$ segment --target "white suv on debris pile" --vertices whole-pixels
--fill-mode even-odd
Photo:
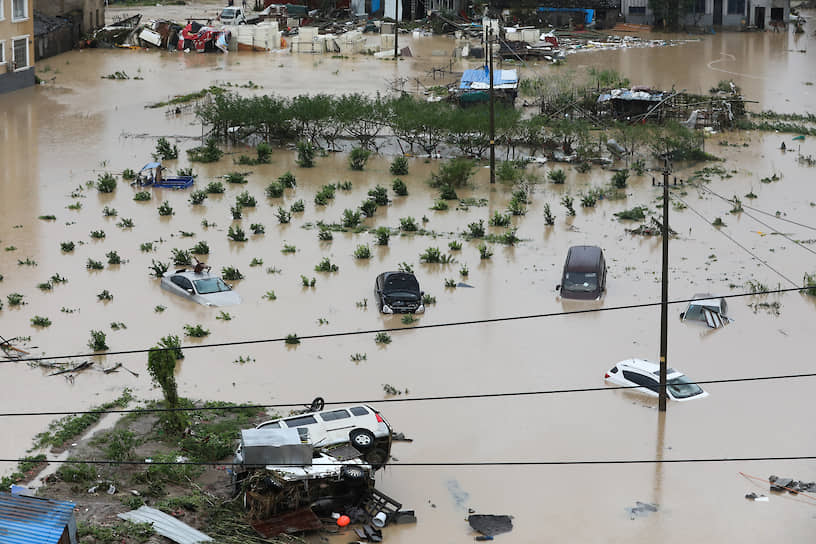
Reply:
[[[392,438],[392,431],[389,425],[379,412],[367,405],[356,405],[342,408],[306,412],[294,416],[267,421],[258,425],[256,429],[289,428],[297,428],[302,442],[311,444],[315,449],[325,449],[346,443],[350,444],[363,455],[365,461],[377,468],[386,462],[390,454]]]

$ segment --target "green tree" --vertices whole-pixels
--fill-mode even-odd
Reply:
[[[155,348],[148,353],[148,363],[147,367],[154,383],[161,389],[165,399],[165,406],[171,410],[179,408],[180,403],[175,376],[176,363],[178,359],[177,355],[181,352],[177,345],[170,337],[164,337]],[[179,411],[162,412],[161,420],[167,432],[180,432],[184,430],[187,419],[185,414]]]

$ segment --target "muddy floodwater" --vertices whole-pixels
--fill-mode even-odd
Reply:
[[[202,127],[187,108],[178,115],[144,105],[222,82],[261,85],[240,93],[386,92],[396,76],[433,85],[427,70],[442,66],[460,70],[475,62],[449,62],[452,39],[406,38],[416,56],[396,63],[365,57],[346,59],[284,53],[223,55],[129,50],[82,50],[41,61],[36,72],[47,84],[0,97],[0,334],[5,337],[31,336],[26,348],[35,356],[86,354],[91,330],[103,330],[112,351],[148,348],[164,335],[178,334],[190,345],[410,326],[377,312],[372,291],[375,275],[405,262],[413,266],[425,292],[437,297],[417,325],[659,302],[661,239],[628,235],[613,213],[642,204],[659,215],[651,174],[630,178],[626,198],[580,208],[579,192],[609,183],[611,172],[596,167],[582,175],[568,165],[565,185],[535,184],[527,215],[512,218],[522,241],[514,247],[492,244],[493,258],[480,260],[477,241],[461,237],[468,224],[506,209],[512,187],[488,184],[488,170],[480,166],[472,185],[458,196],[487,200],[487,205],[438,212],[429,209],[437,195],[425,182],[440,163],[411,158],[406,198],[391,193],[390,157],[374,157],[363,172],[351,171],[344,153],[318,157],[315,169],[298,168],[293,150],[276,150],[269,165],[239,166],[232,161],[250,148],[234,147],[217,164],[193,164],[199,189],[229,171],[250,172],[247,185],[236,185],[194,207],[188,203],[189,192],[154,188],[149,202],[133,202],[134,189],[121,179],[114,194],[101,194],[85,184],[101,173],[137,169],[150,160],[157,138],[164,135],[181,148],[180,159],[166,162],[171,170],[189,166],[185,150],[198,145]],[[394,428],[415,441],[394,445],[395,462],[581,461],[812,456],[816,448],[812,409],[816,378],[705,385],[709,398],[670,405],[660,418],[654,400],[632,392],[610,391],[443,401],[376,403],[409,397],[602,387],[605,371],[622,358],[658,359],[659,306],[486,324],[393,332],[388,346],[375,344],[373,334],[303,341],[299,346],[270,343],[188,350],[178,372],[180,395],[193,398],[254,403],[306,403],[319,394],[329,402],[368,400],[380,409]],[[388,543],[463,542],[473,538],[465,520],[468,511],[514,515],[514,531],[499,537],[503,542],[770,542],[811,542],[816,536],[816,502],[805,496],[774,496],[765,504],[745,500],[746,492],[768,490],[739,474],[816,480],[814,460],[668,464],[390,467],[378,475],[378,487],[417,513],[417,525],[385,529]],[[803,274],[816,272],[816,169],[797,163],[797,153],[779,151],[781,142],[805,155],[816,155],[815,138],[794,143],[792,134],[734,132],[708,137],[705,150],[720,156],[727,175],[710,175],[709,189],[772,214],[730,214],[731,204],[689,186],[680,193],[688,208],[671,208],[670,299],[745,292],[750,280],[771,288],[800,286]],[[562,67],[528,65],[521,75],[546,75],[587,66],[616,68],[636,83],[703,93],[721,79],[734,79],[756,108],[801,113],[816,111],[816,40],[808,33],[729,33],[679,38],[700,40],[675,47],[577,53]],[[680,305],[670,305],[668,363],[697,380],[812,373],[815,298],[795,293],[729,299],[730,325],[717,331],[679,321]],[[96,366],[69,379],[23,363],[2,363],[2,412],[82,410],[112,399],[128,386],[141,399],[158,397],[146,371],[146,354],[95,356]],[[221,310],[199,306],[163,291],[147,269],[153,259],[169,261],[172,248],[187,249],[206,240],[213,267],[236,266],[246,278],[233,283],[244,303]],[[335,233],[332,242],[321,242],[306,223],[339,222],[344,209],[357,207],[377,183],[387,187],[393,200],[364,225],[398,227],[400,218],[412,216],[434,235],[394,235],[384,248],[369,233]],[[562,302],[555,290],[569,245],[600,244],[610,265],[606,295],[597,303]],[[0,418],[0,458],[19,458],[52,417]],[[226,239],[236,195],[245,190],[258,199],[257,208],[245,208],[241,226],[262,223],[267,232],[236,243]],[[430,246],[447,250],[451,240],[463,241],[453,264],[420,264],[418,255]],[[289,169],[298,183],[280,199],[266,199],[264,186]],[[323,183],[352,182],[325,208],[312,201]],[[272,213],[302,198],[307,209],[282,226]],[[87,271],[87,259],[103,261],[115,249],[125,263]],[[212,333],[202,340],[184,337],[184,325],[200,325]],[[560,200],[565,193],[576,197],[577,216],[567,218]],[[316,273],[313,268],[325,256],[340,267],[336,273]],[[46,292],[37,287],[57,273],[69,280]],[[636,501],[658,504],[657,512],[632,515]],[[352,252],[362,243],[371,245],[372,259],[356,260]],[[119,70],[139,79],[111,81],[99,77]],[[704,165],[679,168],[673,175],[683,180]],[[167,200],[176,214],[160,218],[156,207]],[[137,374],[100,372],[119,362]],[[557,216],[554,227],[544,224],[544,204]],[[10,307],[6,295],[21,293],[25,304]],[[52,320],[47,329],[30,325],[36,315]],[[301,287],[300,275],[317,278],[315,287]],[[544,180],[549,164],[528,167]],[[74,252],[62,253],[60,242],[74,241]],[[445,288],[446,278],[472,287]],[[114,295],[108,303],[96,299],[104,289]],[[134,228],[116,227],[124,217],[132,219]],[[384,383],[405,393],[386,396]],[[718,216],[727,224],[719,230],[709,224]],[[117,217],[104,217],[104,207],[116,209]]]

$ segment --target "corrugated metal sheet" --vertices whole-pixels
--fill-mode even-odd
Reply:
[[[196,544],[200,542],[204,542],[213,541],[210,537],[171,516],[160,511],[143,505],[139,509],[124,513],[118,514],[119,518],[137,523],[151,523],[155,532],[179,544]]]
[[[76,531],[73,516],[74,503],[5,493],[0,493],[0,544],[57,544],[67,527],[69,531],[70,541],[76,543]]]

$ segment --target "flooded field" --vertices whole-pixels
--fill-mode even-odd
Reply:
[[[190,111],[176,115],[144,105],[222,82],[261,85],[241,93],[385,92],[395,76],[427,80],[428,69],[447,64],[453,41],[442,38],[408,40],[416,57],[395,63],[368,58],[336,59],[284,53],[212,55],[118,50],[80,50],[42,61],[36,71],[48,84],[0,97],[0,275],[0,335],[31,336],[32,356],[87,354],[91,330],[103,330],[112,351],[150,348],[165,334],[178,334],[190,345],[412,326],[377,312],[372,291],[375,275],[405,262],[413,266],[425,291],[437,298],[416,324],[421,325],[657,302],[660,296],[660,239],[628,235],[613,213],[641,204],[659,214],[651,174],[630,178],[626,198],[580,208],[578,193],[610,182],[611,172],[596,167],[582,175],[568,165],[565,185],[535,184],[527,215],[512,218],[522,240],[516,247],[493,245],[493,258],[480,260],[477,241],[462,238],[468,224],[506,209],[513,187],[488,184],[488,170],[481,167],[463,196],[486,200],[486,205],[438,212],[429,209],[438,194],[426,182],[440,161],[409,160],[408,197],[393,196],[388,156],[372,158],[363,172],[351,171],[344,153],[318,157],[315,169],[298,168],[293,150],[276,150],[269,165],[239,166],[232,161],[252,149],[236,146],[217,164],[189,164],[185,151],[200,144],[201,126]],[[535,391],[602,386],[604,372],[622,358],[658,359],[659,306],[476,325],[393,332],[388,346],[375,345],[373,334],[311,340],[290,347],[281,342],[188,350],[177,376],[181,395],[192,398],[259,403],[306,403],[319,394],[329,402],[385,400],[384,383],[406,392],[402,397]],[[816,479],[813,460],[756,462],[553,466],[392,466],[379,475],[381,490],[417,511],[418,525],[386,529],[388,543],[443,542],[470,539],[466,511],[514,515],[515,528],[502,541],[686,542],[691,526],[703,527],[698,542],[767,541],[783,533],[786,541],[811,541],[816,533],[816,508],[806,497],[772,497],[768,504],[744,500],[748,491],[765,491],[738,474]],[[810,407],[813,378],[707,385],[708,399],[670,405],[664,419],[657,416],[656,401],[631,392],[609,391],[516,397],[377,404],[395,428],[415,440],[395,445],[393,456],[400,462],[583,461],[808,456],[816,446]],[[748,291],[747,281],[784,289],[800,285],[803,274],[816,272],[816,193],[814,171],[779,149],[782,142],[806,155],[816,154],[815,141],[792,142],[790,134],[735,132],[708,138],[705,149],[721,157],[728,177],[713,174],[707,187],[728,198],[753,192],[757,197],[746,204],[807,226],[759,215],[730,214],[731,204],[690,187],[685,190],[686,209],[671,208],[670,299],[684,299],[700,292],[730,294]],[[702,35],[699,42],[676,47],[574,54],[565,67],[530,66],[521,73],[542,75],[589,65],[616,68],[635,82],[702,93],[722,79],[733,78],[756,109],[803,113],[816,110],[814,38],[804,34],[735,34]],[[733,325],[714,331],[679,321],[680,305],[670,306],[668,363],[699,380],[812,372],[814,298],[797,293],[729,299]],[[146,371],[146,354],[99,356],[95,367],[70,379],[21,363],[3,363],[4,412],[81,410],[114,398],[127,386],[141,399],[158,397]],[[244,303],[224,309],[231,318],[163,292],[147,267],[203,240],[210,244],[209,265],[237,267],[246,277],[234,284]],[[250,172],[246,185],[236,185],[196,206],[188,204],[189,192],[155,189],[149,202],[133,202],[134,189],[122,180],[111,195],[85,185],[102,173],[141,168],[163,135],[180,146],[180,159],[165,163],[172,170],[193,165],[198,189],[230,171]],[[396,228],[409,215],[436,235],[393,235],[388,247],[377,246],[372,233],[335,233],[332,242],[322,242],[306,223],[336,222],[377,184],[388,187],[393,202],[363,224]],[[608,292],[599,303],[562,302],[555,290],[569,245],[600,244],[609,262]],[[0,459],[21,457],[51,417],[3,418]],[[235,196],[245,190],[259,200],[256,209],[244,208],[243,229],[260,222],[267,232],[236,243],[227,239]],[[447,252],[451,240],[463,241],[454,264],[420,264],[419,255],[430,246]],[[295,174],[298,186],[278,199],[265,198],[264,187],[287,170]],[[344,181],[353,184],[325,208],[312,200],[322,184]],[[85,263],[115,250],[126,262],[90,272]],[[307,208],[282,226],[272,214],[300,198]],[[658,511],[642,517],[627,512],[637,501],[659,504]],[[185,338],[183,326],[200,324],[212,333],[204,339]],[[565,193],[576,197],[577,216],[568,218],[560,201]],[[119,70],[144,79],[112,82],[99,77]],[[45,292],[36,287],[56,273],[69,280]],[[340,269],[320,274],[313,269],[326,256]],[[359,244],[371,245],[371,260],[353,258]],[[137,374],[100,372],[119,362]],[[176,212],[160,218],[156,208],[166,200]],[[544,204],[557,216],[554,227],[544,224]],[[778,315],[750,304],[779,302]],[[551,163],[527,168],[544,180]],[[36,315],[52,320],[46,329],[29,324]],[[6,296],[22,293],[24,305],[9,306]],[[473,287],[445,288],[445,279],[465,282]],[[301,287],[300,275],[317,278],[315,287]],[[705,164],[676,170],[682,180]],[[709,224],[718,216],[727,224],[720,232]],[[114,295],[108,303],[96,299],[104,289]],[[752,258],[737,242],[768,263],[774,270]],[[73,253],[60,251],[67,240],[76,243]],[[133,228],[116,227],[124,217],[133,220]],[[117,217],[104,217],[104,207],[116,209]]]

